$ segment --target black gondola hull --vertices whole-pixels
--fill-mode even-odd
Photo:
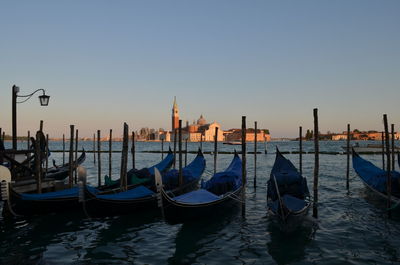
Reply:
[[[16,214],[24,216],[30,216],[38,214],[43,214],[55,212],[65,212],[75,210],[80,210],[79,202],[78,197],[71,197],[57,198],[41,200],[26,200],[22,199],[21,195],[10,188],[10,205],[12,209]]]
[[[268,206],[268,214],[274,224],[275,223],[281,230],[285,231],[289,231],[294,229],[301,225],[306,218],[307,218],[311,203],[307,202],[309,203],[301,210],[297,212],[292,212],[283,220],[281,216],[270,208]]]
[[[162,200],[163,206],[164,216],[167,222],[172,224],[185,222],[199,220],[203,218],[209,218],[214,216],[219,215],[233,211],[240,206],[240,200],[242,189],[241,187],[229,196],[227,196],[219,200],[208,203],[198,204],[190,204],[180,203],[173,200],[165,191],[161,191]]]
[[[135,214],[139,214],[146,211],[159,211],[161,212],[157,205],[157,198],[156,194],[151,195],[146,197],[128,200],[114,200],[98,198],[93,194],[85,188],[85,200],[83,204],[82,204],[86,213],[90,216],[111,216],[116,215]],[[197,188],[198,186],[198,180],[196,180],[172,191],[176,195],[177,195],[189,192]]]

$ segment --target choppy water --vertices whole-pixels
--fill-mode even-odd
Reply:
[[[311,218],[301,227],[293,232],[285,234],[272,224],[266,213],[266,182],[275,157],[272,153],[276,144],[283,151],[293,151],[298,149],[297,142],[274,142],[267,145],[272,154],[258,154],[257,177],[257,188],[253,188],[254,168],[253,155],[248,155],[248,182],[246,194],[246,209],[244,219],[239,210],[229,214],[211,216],[206,220],[184,224],[170,225],[166,223],[156,214],[134,214],[125,216],[96,219],[86,219],[82,213],[54,214],[26,219],[9,220],[0,218],[0,264],[7,264],[204,264],[357,264],[392,264],[400,262],[400,211],[395,212],[392,219],[388,220],[384,209],[385,203],[370,195],[351,169],[350,192],[345,189],[346,155],[320,155],[319,217],[317,221]],[[161,159],[161,154],[136,153],[138,167],[150,166]],[[308,179],[309,187],[312,191],[314,155],[307,154],[303,156],[303,170]],[[97,166],[93,162],[93,154],[88,154],[84,165],[88,170],[89,180],[95,185],[97,177]],[[321,151],[341,151],[342,142],[321,142]],[[232,159],[232,155],[219,154],[218,159],[218,170],[224,169]],[[137,150],[160,150],[160,143],[138,143]],[[211,155],[206,155],[207,169],[204,175],[207,179],[213,173],[213,159]],[[120,163],[120,154],[113,153],[113,172],[115,178],[118,174]],[[103,173],[108,174],[108,154],[102,154]],[[381,165],[381,155],[367,155],[369,160]],[[286,157],[298,165],[298,155],[288,154]],[[240,147],[221,145],[220,150],[230,151]],[[310,141],[303,145],[306,151],[312,151],[313,145]],[[204,151],[211,151],[214,146],[210,143],[204,143]],[[62,153],[53,153],[52,157],[61,162]],[[88,150],[92,149],[92,142],[82,143]],[[189,144],[189,150],[197,150],[198,144]],[[60,149],[60,143],[52,143],[51,148]],[[113,143],[116,150],[121,148],[120,143]],[[188,154],[188,162],[194,158],[194,154]],[[253,144],[248,144],[248,150],[253,151]],[[259,150],[263,150],[263,144],[259,143]],[[103,148],[107,149],[107,143],[103,143]]]

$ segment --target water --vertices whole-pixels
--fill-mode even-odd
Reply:
[[[156,213],[138,214],[97,219],[87,219],[81,212],[49,215],[11,220],[0,219],[0,264],[7,264],[206,264],[392,264],[400,262],[400,215],[398,210],[390,221],[386,218],[385,203],[368,193],[352,169],[350,176],[350,192],[345,189],[346,155],[320,155],[319,216],[318,221],[309,216],[304,225],[291,233],[282,233],[269,219],[266,213],[266,182],[275,158],[273,153],[276,144],[283,151],[294,151],[298,149],[298,142],[274,142],[268,144],[270,155],[258,154],[257,189],[253,188],[254,166],[253,155],[248,155],[248,182],[246,194],[246,217],[242,218],[240,209],[225,215],[217,213],[204,220],[184,224],[170,225],[164,222]],[[313,186],[313,172],[314,154],[305,154],[303,158],[303,172],[307,176],[310,190]],[[161,154],[137,153],[136,164],[142,166],[149,166],[161,160]],[[97,164],[93,165],[93,154],[88,154],[84,165],[88,171],[88,179],[94,185],[97,181]],[[341,152],[344,142],[321,142],[321,151]],[[224,169],[232,159],[232,155],[219,154],[218,159],[218,170]],[[160,143],[137,143],[137,150],[160,150]],[[113,153],[113,176],[117,178],[120,165],[120,153]],[[213,168],[213,159],[211,155],[205,155],[207,162],[206,179],[211,176]],[[108,174],[108,154],[102,154],[102,172]],[[381,166],[381,155],[363,155],[369,160]],[[241,146],[228,146],[220,144],[220,151],[232,151]],[[313,151],[313,142],[304,142],[305,151]],[[298,155],[288,154],[286,157],[298,165]],[[213,143],[204,143],[204,151],[213,151]],[[58,163],[62,161],[62,153],[52,153]],[[61,143],[53,142],[50,147],[54,149],[61,149]],[[83,142],[85,149],[92,150],[92,142]],[[189,150],[197,150],[198,143],[189,143]],[[121,150],[121,143],[113,143],[115,150]],[[188,162],[194,158],[195,154],[188,154]],[[258,147],[260,151],[264,151],[264,146],[261,142]],[[248,144],[248,150],[253,151],[253,144]],[[103,151],[108,148],[107,143],[103,143]]]

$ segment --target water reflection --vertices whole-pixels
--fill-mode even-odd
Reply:
[[[268,252],[275,261],[279,264],[287,264],[304,260],[306,257],[306,248],[309,243],[313,240],[317,227],[315,223],[312,219],[309,219],[304,221],[302,225],[295,230],[288,232],[282,232],[279,226],[273,222],[269,222],[267,229],[269,233],[270,237],[270,242],[267,243]]]
[[[226,211],[221,214],[214,215],[210,215],[209,219],[205,219],[193,222],[184,223],[176,235],[175,242],[175,252],[173,256],[167,259],[169,264],[191,264],[196,263],[197,259],[202,256],[208,253],[207,246],[212,246],[214,242],[220,238],[221,234],[221,230],[230,225],[235,218],[240,218],[240,207],[236,207],[227,213]]]

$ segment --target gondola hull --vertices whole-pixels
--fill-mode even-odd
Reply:
[[[275,223],[281,230],[285,231],[289,231],[294,229],[301,225],[307,216],[311,205],[311,203],[308,203],[302,210],[295,212],[290,213],[283,221],[282,217],[280,215],[269,208],[268,210],[268,214],[274,224]]]
[[[79,203],[78,196],[70,197],[64,197],[56,198],[41,200],[29,200],[23,199],[22,195],[18,193],[12,189],[10,189],[10,204],[12,211],[18,215],[27,216],[50,213],[55,212],[63,212],[80,209]],[[4,210],[8,210],[6,206]]]
[[[176,201],[172,198],[163,190],[161,192],[163,209],[165,218],[167,222],[172,224],[198,220],[205,218],[209,218],[213,216],[217,216],[222,214],[227,213],[236,209],[240,206],[240,199],[242,191],[242,188],[239,189],[222,198],[219,200],[207,203],[192,204],[188,204],[182,203]]]
[[[382,170],[370,162],[360,157],[358,153],[353,149],[353,167],[357,174],[360,178],[364,185],[376,195],[383,199],[388,200],[388,196],[386,192],[387,185],[386,183],[388,179],[387,175],[387,171]],[[399,172],[391,171],[391,189],[392,193],[390,199],[396,206],[400,204],[400,176]]]
[[[283,230],[290,230],[295,228],[302,224],[304,219],[308,214],[309,208],[310,208],[309,193],[306,180],[299,172],[296,167],[292,164],[290,160],[286,159],[277,148],[275,161],[271,171],[270,178],[267,183],[267,203],[268,213],[272,221],[278,225]]]
[[[85,188],[85,200],[83,204],[84,209],[86,213],[90,216],[108,216],[130,214],[139,214],[145,211],[159,211],[157,204],[157,197],[155,193],[151,195],[142,198],[121,200],[115,200],[105,199],[99,198]],[[188,183],[183,186],[170,192],[177,195],[192,191],[198,187],[198,180]]]
[[[129,214],[136,214],[145,211],[157,210],[157,195],[155,192],[156,187],[150,183],[146,185],[129,186],[128,190],[124,192],[119,189],[112,191],[107,191],[103,193],[94,194],[85,187],[85,201],[83,204],[85,211],[89,216],[105,216]],[[200,177],[204,171],[206,164],[204,157],[200,149],[198,154],[192,162],[182,170],[184,182],[183,186],[179,186],[178,181],[179,172],[176,170],[168,173],[164,175],[167,182],[170,182],[169,191],[171,194],[178,195],[189,192],[197,188]],[[155,170],[159,172],[157,166]]]

